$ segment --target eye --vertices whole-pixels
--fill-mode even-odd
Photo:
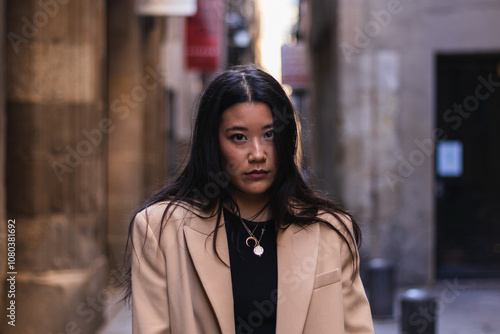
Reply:
[[[237,141],[241,141],[245,139],[245,136],[242,134],[235,134],[230,137],[230,138]]]
[[[269,130],[271,131],[267,131],[264,135],[265,138],[270,138],[270,139],[274,138],[275,134],[274,130]]]

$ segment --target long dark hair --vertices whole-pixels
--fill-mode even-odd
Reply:
[[[276,230],[285,229],[292,224],[304,226],[319,222],[326,224],[337,232],[349,246],[354,266],[357,270],[358,255],[357,248],[361,240],[360,229],[351,215],[336,203],[314,192],[301,175],[300,125],[296,111],[282,87],[271,75],[253,65],[242,65],[233,67],[222,72],[211,82],[201,96],[192,138],[190,155],[187,163],[175,180],[154,195],[135,211],[130,221],[128,242],[132,245],[132,234],[135,216],[141,211],[156,203],[168,201],[162,220],[160,233],[168,222],[167,212],[172,212],[178,205],[190,209],[201,218],[205,218],[217,216],[217,224],[214,231],[213,246],[217,254],[216,240],[221,221],[223,205],[228,205],[239,213],[238,205],[229,192],[229,177],[221,163],[218,136],[220,117],[225,110],[238,103],[259,102],[267,104],[272,112],[274,124],[276,153],[280,162],[279,172],[269,191],[269,202],[267,207],[274,222]],[[318,216],[320,212],[330,213],[338,220],[343,231]],[[131,292],[131,271],[129,266],[124,281],[128,297]],[[344,222],[344,216],[351,220],[353,233],[348,232],[349,228]],[[125,262],[130,263],[130,253]]]

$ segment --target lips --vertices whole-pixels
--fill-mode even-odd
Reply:
[[[244,174],[250,175],[248,174],[267,174],[268,172],[269,171],[261,170],[253,170],[250,172]]]
[[[244,174],[248,177],[254,179],[258,179],[266,177],[269,172],[264,170],[254,170],[252,171]]]

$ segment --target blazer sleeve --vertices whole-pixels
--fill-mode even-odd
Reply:
[[[344,242],[341,248],[342,274],[343,301],[344,305],[344,326],[346,334],[367,334],[374,333],[373,324],[370,308],[358,269],[353,277],[354,272],[359,266],[359,257],[357,253],[354,263],[349,245]],[[344,221],[352,232],[352,223],[345,218]],[[351,249],[357,251],[357,247],[350,243]],[[356,267],[352,264],[356,263]]]
[[[142,211],[136,216],[133,227],[132,236],[133,243],[132,264],[132,320],[133,334],[165,334],[170,333],[170,327],[165,257],[151,226],[148,221],[146,212]]]

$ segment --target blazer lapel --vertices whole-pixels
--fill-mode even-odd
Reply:
[[[213,234],[216,224],[216,217],[208,219],[201,219],[196,217],[191,220],[191,222],[184,227],[184,232],[189,252],[204,289],[213,308],[221,328],[221,333],[234,333],[235,327],[234,322],[233,299],[231,284],[231,272],[228,266],[230,262],[229,257],[227,239],[225,227],[222,220],[217,236],[217,247],[218,253],[224,263],[218,258],[213,249]]]
[[[277,246],[278,260],[278,294],[277,317],[277,331],[285,333],[301,333],[305,323],[314,285],[319,243],[319,223],[305,228],[293,225],[278,234]],[[224,264],[219,259],[212,248],[213,232],[216,222],[216,217],[209,219],[193,218],[190,223],[185,225],[184,230],[187,246],[197,272],[220,324],[222,333],[233,333],[235,329],[231,280],[230,264],[225,226],[222,220],[217,237],[217,249]]]
[[[278,289],[277,320],[277,332],[284,333],[302,333],[306,319],[309,305],[311,299],[314,283],[318,253],[319,241],[319,224],[316,224],[303,228],[299,226],[292,225],[278,234],[277,248],[278,256]]]

